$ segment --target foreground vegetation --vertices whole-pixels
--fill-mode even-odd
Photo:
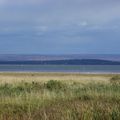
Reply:
[[[120,75],[84,75],[80,74],[46,73],[0,73],[0,120],[120,120]]]

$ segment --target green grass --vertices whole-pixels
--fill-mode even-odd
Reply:
[[[120,118],[120,85],[118,82],[114,84],[114,83],[110,81],[117,76],[115,75],[110,75],[110,78],[107,74],[106,77],[110,79],[106,81],[108,82],[103,82],[91,80],[88,81],[90,82],[85,81],[80,82],[75,80],[71,81],[71,80],[68,80],[68,73],[67,76],[67,80],[61,80],[60,81],[61,75],[59,76],[59,80],[49,80],[44,82],[38,81],[35,80],[26,82],[26,80],[22,80],[19,82],[8,82],[7,84],[7,81],[1,84],[0,85],[0,120],[119,120]],[[82,75],[82,77],[78,75],[74,77],[76,78],[79,77],[83,78],[87,76],[86,75]],[[94,75],[96,79],[97,78],[101,77],[103,75]],[[33,80],[35,77],[35,75],[32,75]],[[70,79],[71,79],[71,74],[69,78]],[[89,77],[88,74],[87,77]]]

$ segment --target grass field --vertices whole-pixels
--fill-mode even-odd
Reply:
[[[120,120],[120,75],[106,74],[105,75],[101,74],[88,74],[68,73],[0,73],[0,120]]]

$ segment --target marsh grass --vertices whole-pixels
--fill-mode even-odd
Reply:
[[[63,79],[62,75],[57,73],[57,76],[53,74],[53,76],[46,73],[46,77],[47,76],[54,79],[51,79],[40,82],[38,79],[39,75],[37,74],[32,73],[31,77],[34,79],[30,81],[28,79],[22,80],[18,82],[7,82],[7,79],[4,83],[0,84],[0,120],[119,120],[120,118],[120,84],[116,83],[117,84],[111,84],[111,80],[115,76],[103,75],[93,75],[95,76],[90,75],[90,76],[93,80],[94,76],[97,79],[103,78],[104,80],[106,76],[107,81],[104,82],[92,80],[85,81],[85,79],[84,82],[77,81],[81,78],[86,79],[86,75],[81,76],[77,74],[76,76],[74,75],[75,80],[71,80],[71,73],[70,76],[67,73],[67,78],[65,74],[64,75],[64,80],[59,80],[62,78]],[[26,77],[27,73],[19,77],[19,79]],[[19,76],[19,74],[17,73],[16,80]],[[7,77],[8,79],[9,74],[11,76],[10,72]],[[36,77],[37,75],[37,80],[34,80]],[[89,75],[87,75],[87,79],[88,79]],[[45,76],[45,72],[43,75]],[[14,77],[13,73],[12,77]],[[28,74],[29,76],[30,78],[30,74]],[[68,80],[68,76],[69,78],[70,80]]]

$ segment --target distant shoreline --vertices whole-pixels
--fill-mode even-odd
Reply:
[[[67,75],[72,74],[77,75],[75,74],[82,75],[119,75],[120,73],[120,72],[41,72],[27,71],[0,71],[0,74],[66,74],[64,75],[69,74]]]

